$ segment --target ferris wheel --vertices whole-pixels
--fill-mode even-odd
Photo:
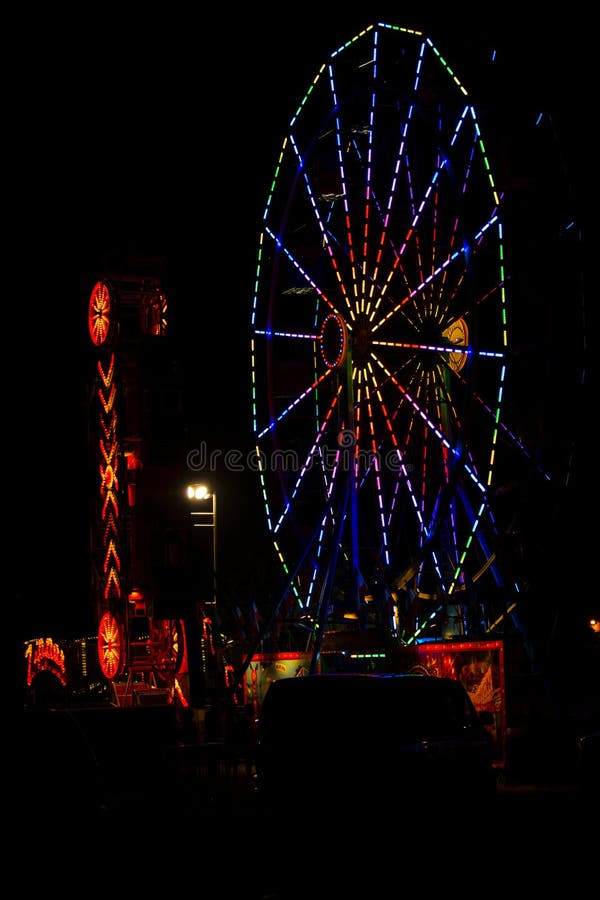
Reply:
[[[421,636],[488,631],[511,610],[505,599],[507,584],[498,559],[504,524],[494,506],[505,453],[528,454],[504,421],[504,394],[510,355],[501,197],[475,109],[462,83],[429,37],[407,28],[378,24],[365,29],[334,51],[320,68],[291,119],[277,162],[262,221],[251,323],[253,423],[257,462],[267,525],[286,583],[276,607],[314,635],[332,620],[374,616],[410,643]]]

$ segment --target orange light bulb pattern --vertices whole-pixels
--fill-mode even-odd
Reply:
[[[112,323],[111,296],[109,288],[105,283],[100,281],[96,283],[92,291],[89,302],[88,311],[88,326],[91,340],[97,346],[102,346],[108,339],[110,335]]]
[[[120,673],[123,656],[123,644],[121,630],[118,622],[111,612],[105,612],[101,618],[98,631],[98,654],[102,671],[107,678],[111,679]]]

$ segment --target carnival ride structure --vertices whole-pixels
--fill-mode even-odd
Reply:
[[[168,326],[167,299],[159,278],[122,272],[115,278],[105,278],[95,283],[88,300],[88,323],[94,361],[94,372],[90,408],[91,449],[95,460],[97,493],[91,520],[93,583],[98,622],[97,645],[101,671],[114,690],[116,703],[129,706],[145,695],[171,701],[176,697],[186,706],[189,700],[188,659],[184,621],[181,617],[163,618],[155,610],[151,560],[158,547],[152,528],[147,473],[152,440],[145,423],[150,387],[145,381],[144,355],[164,339]]]
[[[312,650],[314,671],[326,629],[378,624],[401,644],[444,638],[491,637],[522,630],[517,601],[522,586],[500,559],[513,514],[502,503],[503,487],[517,463],[528,465],[543,484],[549,477],[505,417],[504,394],[512,358],[503,204],[478,114],[463,83],[434,43],[419,31],[385,24],[369,26],[334,50],[321,66],[293,114],[278,155],[261,225],[251,319],[251,383],[256,460],[268,528],[284,584],[245,663],[277,622],[283,621],[294,647]]]

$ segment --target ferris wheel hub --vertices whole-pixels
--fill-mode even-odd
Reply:
[[[353,361],[360,365],[364,365],[370,354],[372,343],[372,327],[371,322],[365,313],[360,313],[357,318],[353,333]]]
[[[325,318],[322,326],[320,339],[321,343],[321,354],[326,366],[331,369],[340,368],[345,362],[348,343],[347,327],[345,321],[339,314],[332,313]]]

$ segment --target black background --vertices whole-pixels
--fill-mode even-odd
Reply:
[[[18,315],[4,372],[16,408],[10,414],[10,461],[4,471],[15,498],[13,573],[25,638],[49,629],[75,631],[88,621],[88,502],[85,473],[89,367],[86,312],[90,289],[109,266],[133,254],[162,258],[172,326],[184,362],[189,409],[183,440],[191,450],[202,440],[212,449],[251,448],[249,343],[251,302],[260,223],[276,156],[293,110],[328,53],[365,26],[379,20],[425,31],[467,88],[480,119],[497,181],[508,198],[506,231],[513,338],[519,349],[510,399],[516,417],[531,423],[538,447],[557,476],[550,523],[545,499],[531,523],[544,630],[578,627],[582,615],[592,610],[591,541],[581,520],[591,466],[587,439],[588,389],[579,386],[590,359],[584,350],[583,211],[591,114],[585,106],[590,77],[589,16],[571,4],[567,21],[546,16],[526,25],[515,16],[497,20],[488,11],[415,11],[378,3],[365,13],[348,13],[343,4],[305,4],[297,9],[265,6],[205,13],[181,6],[60,13],[47,11],[14,36],[24,48],[13,73],[18,100],[10,140],[15,159],[5,176],[17,201],[7,227],[15,241],[16,290],[3,302]],[[218,481],[222,567],[246,586],[264,539],[260,524],[248,529],[251,514],[261,513],[257,482],[246,473]],[[565,238],[568,222],[577,223]]]

